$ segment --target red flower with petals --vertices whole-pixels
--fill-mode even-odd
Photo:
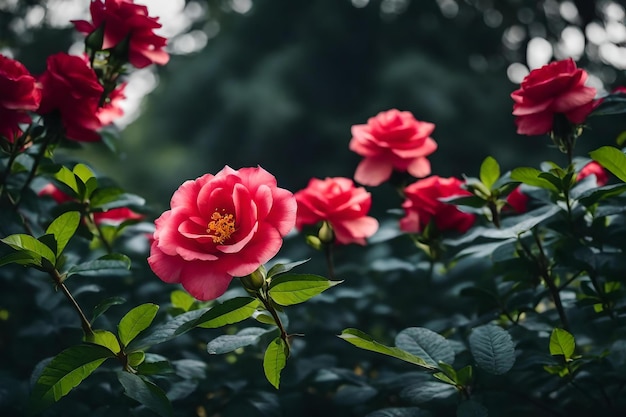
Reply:
[[[62,53],[58,53],[47,58],[47,69],[39,78],[42,88],[42,99],[41,104],[37,112],[43,116],[56,112],[60,117],[66,138],[77,141],[99,141],[100,137],[97,132],[103,125],[98,117],[99,103],[104,90],[98,81],[96,74],[88,65],[83,58]]]
[[[442,199],[457,196],[470,196],[470,192],[462,188],[463,182],[456,178],[442,178],[438,176],[431,176],[411,184],[404,189],[406,199],[402,206],[405,211],[405,217],[400,220],[400,229],[410,233],[421,233],[432,220],[438,231],[453,230],[462,233],[466,232],[473,225],[476,215],[460,211],[455,205],[440,200]]]
[[[596,182],[599,187],[603,186],[607,184],[609,180],[609,176],[606,170],[597,162],[591,161],[582,168],[578,174],[577,181],[579,181],[591,175],[595,175],[596,179]]]
[[[519,89],[513,92],[511,96],[515,103],[513,107],[513,113],[516,117],[517,133],[525,135],[539,135],[548,133],[552,131],[555,114],[561,114],[573,124],[582,124],[594,107],[594,98],[596,94],[596,89],[584,85],[588,75],[584,70],[577,68],[575,62],[571,59],[553,62],[530,72],[523,80]]]
[[[305,225],[314,225],[322,221],[327,221],[332,228],[337,243],[342,244],[356,243],[362,245],[366,243],[365,239],[373,235],[378,230],[378,221],[372,217],[366,216],[371,206],[371,194],[362,187],[356,187],[351,179],[338,177],[340,178],[327,178],[323,180],[315,178],[311,179],[307,187],[295,194],[298,207],[296,226],[300,231]]]
[[[27,112],[36,110],[39,106],[41,99],[41,91],[37,84],[35,79],[21,63],[17,61],[0,54],[0,135],[13,144],[16,137],[22,134],[19,124],[30,124],[31,118]]]
[[[528,207],[529,197],[521,191],[520,186],[518,186],[507,196],[506,201],[507,205],[503,209],[511,208],[518,213],[524,213],[528,211]]]
[[[148,263],[156,275],[162,280],[169,283],[180,283],[191,295],[200,300],[215,299],[223,294],[234,276],[243,277],[250,274],[277,254],[282,245],[283,237],[293,228],[296,217],[296,201],[292,193],[277,186],[275,177],[260,167],[235,170],[227,166],[215,175],[207,174],[195,180],[186,181],[174,194],[171,200],[171,209],[163,213],[155,222],[156,227]]]
[[[165,38],[155,34],[153,30],[162,27],[157,18],[148,16],[147,6],[135,4],[132,0],[93,0],[90,6],[90,10],[93,23],[84,20],[72,21],[79,32],[90,34],[102,27],[103,33],[103,42],[101,48],[105,50],[113,48],[128,40],[128,60],[135,68],[143,68],[154,63],[164,66],[169,60],[169,54],[163,50],[167,42]]]
[[[124,113],[121,104],[126,97],[124,92],[127,84],[126,83],[122,83],[110,93],[104,105],[97,110],[97,116],[103,126],[111,124],[116,119],[120,118]]]
[[[352,137],[348,148],[365,158],[359,163],[354,177],[357,182],[365,185],[376,186],[389,179],[394,169],[398,171],[407,172],[417,178],[421,178],[430,174],[431,170],[430,163],[426,157],[437,149],[437,144],[430,136],[436,126],[431,123],[419,121],[409,112],[393,109],[381,113],[369,119],[367,124],[351,126]]]
[[[106,211],[93,213],[95,224],[119,224],[128,220],[140,220],[144,218],[143,214],[139,214],[126,207],[121,207],[117,208],[113,208]],[[48,184],[40,190],[38,194],[40,196],[49,196],[59,204],[75,201],[72,197],[68,195],[59,189],[53,184]]]

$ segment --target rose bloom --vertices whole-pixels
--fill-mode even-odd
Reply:
[[[594,99],[597,89],[583,85],[589,75],[583,70],[577,68],[575,62],[570,58],[566,60],[553,62],[530,72],[523,80],[519,89],[513,92],[511,96],[515,103],[513,107],[513,113],[516,117],[517,133],[527,135],[538,135],[549,133],[553,128],[553,119],[556,114],[562,114],[573,124],[582,124],[594,107]]]
[[[405,211],[405,217],[400,220],[400,229],[410,233],[421,233],[432,220],[439,231],[453,230],[464,233],[473,225],[476,215],[460,211],[456,206],[442,201],[439,199],[457,196],[470,196],[470,192],[462,188],[463,181],[456,178],[442,178],[438,176],[430,176],[407,186],[404,190],[406,199],[402,206]]]
[[[171,198],[171,209],[163,213],[155,222],[156,228],[148,262],[155,274],[162,280],[169,283],[180,283],[191,295],[200,300],[214,299],[224,294],[233,276],[243,277],[250,274],[277,254],[282,244],[282,239],[294,226],[296,215],[296,201],[292,193],[277,186],[275,177],[260,167],[235,170],[227,166],[215,175],[209,174],[184,182]]]
[[[121,104],[126,97],[125,94],[126,83],[122,83],[109,94],[108,97],[103,106],[98,109],[96,115],[103,126],[111,124],[116,119],[120,117],[124,114]]]
[[[104,89],[99,83],[95,73],[81,57],[69,55],[65,53],[58,53],[47,58],[47,69],[39,78],[42,88],[43,95],[40,107],[37,112],[42,115],[46,115],[55,112],[59,115],[67,138],[76,141],[97,141],[101,139],[96,131],[103,126],[97,115],[99,102]]]
[[[437,144],[430,136],[436,126],[431,123],[416,120],[410,112],[391,109],[368,119],[367,124],[355,125],[351,128],[352,137],[348,148],[365,158],[359,163],[354,177],[356,181],[364,185],[376,186],[389,179],[394,169],[403,172],[407,172],[418,179],[429,175],[431,171],[430,162],[425,158],[437,149]]]
[[[365,245],[365,239],[373,235],[378,230],[378,221],[372,217],[367,216],[372,203],[371,194],[362,187],[356,187],[350,178],[327,178],[323,180],[315,178],[310,180],[307,187],[295,194],[298,207],[296,226],[300,231],[305,225],[314,225],[322,221],[327,221],[332,228],[337,243],[342,244],[355,243]]]
[[[597,162],[591,161],[583,167],[580,171],[577,176],[577,181],[579,181],[586,177],[594,174],[596,178],[596,182],[599,187],[603,186],[607,184],[609,180],[609,176],[606,170]]]
[[[0,54],[0,103],[0,135],[12,143],[18,137],[22,134],[19,124],[30,124],[31,118],[26,111],[35,111],[39,106],[41,99],[41,92],[37,84],[35,79],[21,63],[17,61]]]
[[[127,220],[140,220],[144,218],[144,216],[134,212],[128,208],[124,207],[113,208],[103,212],[94,212],[93,214],[95,223],[99,225],[102,224],[119,224]],[[54,185],[51,183],[43,187],[38,194],[40,196],[49,196],[59,204],[75,201],[72,197],[66,194]]]
[[[520,186],[518,186],[507,196],[506,201],[507,205],[504,206],[504,209],[511,209],[518,213],[524,213],[528,211],[528,207],[529,197],[521,191]]]
[[[113,48],[128,38],[128,60],[135,68],[143,68],[154,63],[164,66],[169,60],[169,55],[163,49],[167,43],[166,39],[155,34],[153,30],[162,27],[157,18],[148,16],[147,6],[135,4],[132,0],[96,0],[91,2],[90,10],[93,23],[84,20],[72,21],[79,32],[89,34],[102,27],[104,31],[103,43],[101,47],[104,50]]]

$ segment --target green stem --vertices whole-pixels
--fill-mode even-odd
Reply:
[[[335,275],[334,262],[333,249],[333,245],[334,244],[330,243],[328,244],[324,244],[324,250],[328,271],[329,277],[332,281],[336,281]]]
[[[54,268],[48,271],[48,272],[54,281],[57,287],[60,288],[63,293],[69,301],[78,314],[80,319],[82,328],[86,336],[93,336],[94,334],[93,330],[89,321],[86,317],[81,308],[64,283],[63,278],[59,272]]]
[[[275,309],[271,304],[268,297],[265,296],[266,291],[259,290],[257,292],[257,296],[261,301],[267,311],[269,311],[273,318],[280,332],[280,338],[284,341],[286,346],[288,350],[290,349],[289,340],[288,342],[289,337]]]
[[[106,250],[108,254],[112,254],[112,250],[111,243],[107,241],[99,225],[95,220],[95,218],[93,213],[89,213],[86,217],[87,220],[95,230],[98,238],[102,243]]]
[[[499,229],[501,227],[500,222],[500,218],[498,210],[496,205],[493,201],[489,201],[488,206],[489,209],[491,213],[492,219],[492,221],[495,227]]]
[[[540,252],[540,259],[538,259],[538,265],[540,269],[540,273],[545,283],[548,288],[553,300],[561,322],[563,329],[569,332],[569,323],[561,299],[559,290],[554,281],[552,275],[549,270],[548,258],[546,256],[539,238],[533,229],[532,233],[536,243]]]
[[[16,208],[19,207],[25,192],[29,188],[30,184],[34,178],[41,162],[43,159],[46,151],[48,147],[52,141],[52,135],[45,135],[43,142],[41,143],[39,151],[36,156],[33,165],[16,201],[15,206]]]

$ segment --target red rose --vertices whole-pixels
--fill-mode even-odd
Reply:
[[[327,178],[323,180],[314,178],[309,181],[307,188],[296,193],[295,197],[298,204],[298,209],[296,221],[296,227],[300,230],[306,225],[314,225],[322,221],[327,221],[332,227],[337,243],[343,244],[356,243],[363,245],[366,243],[365,239],[373,235],[378,230],[378,221],[367,214],[371,206],[371,194],[361,187],[356,187],[351,179],[345,178]]]
[[[0,135],[12,143],[14,139],[22,134],[18,124],[24,123],[27,124],[31,122],[31,119],[27,112],[36,110],[39,106],[41,98],[41,92],[37,84],[35,79],[21,63],[17,61],[0,54]]]
[[[475,215],[458,210],[456,206],[442,201],[440,199],[456,196],[467,196],[472,194],[461,187],[463,182],[456,178],[442,178],[436,175],[420,180],[406,187],[404,191],[406,199],[402,206],[405,211],[405,217],[400,220],[400,229],[410,233],[418,233],[423,231],[432,220],[439,231],[453,230],[464,233],[472,226],[475,220]]]
[[[180,283],[191,295],[200,300],[216,299],[225,292],[233,276],[243,277],[250,274],[277,254],[282,244],[282,239],[294,226],[296,215],[296,201],[291,192],[277,187],[276,178],[260,167],[235,170],[227,166],[215,175],[207,174],[195,180],[186,181],[174,194],[171,200],[171,209],[163,213],[155,222],[154,240],[148,260],[150,267],[161,280],[170,283]]]
[[[85,21],[72,21],[79,32],[89,34],[102,27],[104,31],[103,42],[101,48],[104,50],[113,48],[128,39],[128,60],[135,68],[143,68],[153,63],[163,65],[169,61],[169,54],[163,50],[168,40],[155,34],[153,30],[162,27],[157,18],[148,16],[147,6],[134,4],[132,0],[96,0],[91,2],[90,10],[93,23]]]
[[[607,184],[609,180],[609,176],[607,172],[598,162],[592,161],[585,165],[580,171],[577,177],[577,181],[579,181],[586,177],[590,175],[595,175],[596,179],[596,182],[599,187],[603,186]]]
[[[528,206],[529,198],[526,194],[522,193],[519,185],[507,196],[506,201],[507,205],[504,207],[505,209],[509,208],[513,209],[516,213],[524,213],[528,211]]]
[[[354,177],[357,182],[365,185],[376,186],[389,179],[393,170],[409,173],[415,177],[420,178],[429,175],[431,171],[430,164],[426,157],[437,149],[437,143],[429,136],[435,128],[434,124],[416,120],[410,112],[392,109],[369,119],[367,124],[351,126],[352,138],[349,145],[351,150],[364,157],[358,166]]]
[[[119,224],[127,220],[140,220],[144,218],[144,216],[134,212],[128,208],[124,207],[113,208],[103,212],[97,212],[93,213],[95,224]],[[38,196],[49,196],[59,204],[67,202],[75,201],[73,198],[57,188],[54,184],[48,184],[39,191]]]
[[[67,138],[77,141],[97,141],[101,139],[96,131],[103,126],[97,115],[99,102],[103,93],[103,88],[99,83],[95,73],[81,57],[69,55],[65,53],[58,53],[47,58],[47,69],[39,79],[42,86],[43,97],[37,113],[44,115],[54,112],[58,112],[65,131]]]
[[[121,104],[126,97],[124,91],[127,83],[123,83],[111,92],[103,106],[99,108],[96,115],[103,126],[111,124],[116,119],[120,117],[124,114]]]
[[[596,94],[596,89],[584,85],[588,75],[584,70],[577,68],[575,62],[571,59],[553,62],[531,72],[524,78],[519,89],[513,92],[511,96],[514,101],[513,113],[516,117],[517,133],[527,135],[538,135],[549,133],[553,128],[553,119],[556,114],[563,114],[572,124],[582,124],[594,107],[594,98]]]

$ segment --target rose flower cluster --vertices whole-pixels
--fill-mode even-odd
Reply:
[[[379,226],[377,219],[368,215],[372,205],[372,196],[365,188],[356,186],[352,179],[342,177],[312,178],[307,187],[293,194],[276,186],[276,178],[261,168],[243,168],[237,171],[227,167],[215,175],[207,174],[195,180],[185,182],[173,195],[170,208],[157,219],[149,263],[153,270],[163,281],[182,284],[193,296],[201,300],[215,299],[225,292],[233,277],[241,277],[250,274],[278,253],[283,237],[295,226],[299,231],[309,227],[318,227],[317,244],[326,245],[366,244],[366,239],[375,234]],[[428,229],[434,237],[445,232],[465,233],[473,226],[477,218],[475,214],[462,211],[448,200],[472,195],[464,180],[431,175],[431,166],[427,157],[437,150],[437,144],[431,136],[435,128],[433,123],[417,120],[411,112],[392,109],[370,118],[366,124],[352,125],[349,149],[363,157],[354,174],[356,182],[366,186],[377,186],[391,179],[394,171],[415,177],[415,182],[402,186],[404,216],[399,222],[399,229],[407,233],[424,234]],[[531,72],[512,95],[514,101],[513,114],[520,134],[535,135],[552,133],[556,119],[563,118],[574,126],[580,125],[598,104],[594,89],[583,85],[588,75],[570,59],[552,63]],[[530,203],[529,198],[518,185],[507,195],[503,209],[520,213],[527,212]],[[609,175],[598,163],[591,162],[578,172],[577,181],[594,174],[598,186],[606,184]]]
[[[155,18],[149,17],[145,6],[134,4],[132,0],[95,0],[90,4],[92,22],[74,21],[76,29],[90,37],[101,38],[102,42],[94,52],[108,54],[110,61],[116,61],[115,67],[106,71],[97,71],[91,64],[93,56],[73,56],[60,52],[48,57],[46,71],[35,78],[19,61],[0,54],[0,86],[2,90],[0,101],[0,134],[3,148],[7,148],[21,139],[20,149],[30,139],[23,134],[23,126],[33,123],[33,112],[41,116],[44,126],[70,140],[82,142],[100,141],[98,131],[123,114],[120,104],[124,97],[125,84],[117,82],[126,62],[140,69],[151,64],[165,64],[170,57],[164,50],[167,41],[152,31],[161,26]],[[114,74],[114,79],[106,79],[102,73]],[[114,85],[109,90],[105,89],[104,85]],[[129,47],[119,48],[127,42]]]

